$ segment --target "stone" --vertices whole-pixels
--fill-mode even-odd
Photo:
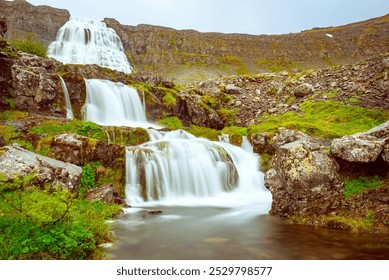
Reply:
[[[228,84],[227,86],[226,84],[225,91],[227,94],[236,95],[242,94],[242,90],[241,88],[236,86],[233,84]]]
[[[271,213],[277,215],[286,217],[292,215],[296,212],[306,212],[318,214],[326,213],[331,210],[332,205],[341,192],[343,184],[341,179],[337,172],[339,167],[335,160],[331,159],[325,150],[315,150],[310,147],[310,143],[306,141],[296,141],[284,145],[278,148],[272,160],[272,168],[266,173],[265,180],[265,185],[272,193],[273,197],[273,201]]]
[[[6,142],[3,136],[0,134],[0,147],[2,147],[6,145]]]
[[[304,83],[295,88],[295,90],[293,92],[294,96],[298,98],[302,98],[312,94],[314,91],[314,90],[313,86],[307,83]]]
[[[24,149],[17,145],[1,147],[0,154],[0,173],[4,174],[10,181],[15,177],[24,177],[31,174],[35,174],[34,183],[39,186],[43,187],[47,185],[58,185],[62,188],[66,188],[72,192],[77,192],[81,179],[82,171],[81,167],[39,155]]]
[[[340,158],[349,162],[358,162],[365,163],[372,162],[376,161],[384,147],[385,141],[370,135],[363,133],[358,133],[353,135],[345,136],[339,139],[334,139],[331,146],[331,151],[334,156]]]
[[[273,147],[276,149],[284,145],[298,140],[303,141],[311,141],[312,137],[299,131],[291,130],[287,129],[283,129],[280,133],[276,134],[273,138]]]
[[[102,201],[109,204],[123,204],[123,200],[121,198],[118,193],[112,185],[107,185],[109,186],[102,186],[100,187],[87,190],[84,196],[84,198],[86,198],[94,202],[97,201]]]
[[[5,35],[7,31],[7,25],[6,18],[4,16],[0,16],[0,37],[3,38],[4,38]]]

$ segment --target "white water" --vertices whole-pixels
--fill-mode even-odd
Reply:
[[[265,213],[269,210],[272,195],[263,187],[263,173],[259,172],[258,156],[233,145],[201,139],[181,130],[171,132],[165,133],[151,131],[151,142],[135,147],[128,147],[126,154],[127,174],[126,187],[127,201],[131,206],[160,205],[182,205],[186,206],[205,205],[228,207],[235,207],[255,205],[261,208],[260,212]]]
[[[154,124],[148,122],[140,98],[136,89],[121,83],[115,83],[110,81],[97,79],[86,79],[86,101],[84,107],[85,112],[84,117],[85,120],[94,122],[103,125],[118,126],[141,127],[159,127]]]
[[[74,117],[71,103],[69,93],[67,89],[67,88],[66,84],[61,76],[59,76],[59,78],[61,82],[61,84],[64,94],[66,109],[67,115],[66,113],[66,118],[69,119],[73,119]]]
[[[124,51],[122,43],[119,37],[113,29],[107,27],[105,23],[89,19],[85,19],[77,17],[71,17],[67,23],[58,30],[56,41],[50,44],[48,51],[48,56],[53,58],[66,64],[95,64],[126,73],[131,73],[132,70]]]

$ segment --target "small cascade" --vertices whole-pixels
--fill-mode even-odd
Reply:
[[[73,119],[74,117],[71,103],[68,90],[66,84],[61,76],[58,76],[61,82],[62,89],[64,93],[65,102],[66,108],[66,113],[67,111],[66,118],[69,119]]]
[[[48,51],[48,56],[66,64],[97,64],[97,65],[126,73],[131,73],[132,69],[128,61],[120,38],[112,28],[108,28],[105,23],[89,19],[85,19],[77,17],[71,17],[67,23],[58,30],[56,41],[50,44]]]
[[[253,147],[249,141],[247,137],[248,136],[243,136],[242,141],[241,148],[246,151],[250,153],[253,153]]]
[[[179,201],[186,204],[192,203],[200,198],[203,202],[216,197],[224,196],[229,193],[233,193],[235,201],[239,201],[237,192],[243,193],[250,198],[254,197],[258,198],[264,192],[264,197],[268,197],[263,187],[263,175],[258,170],[258,157],[230,144],[211,141],[204,139],[198,138],[184,131],[180,130],[169,132],[161,132],[150,130],[151,141],[145,144],[134,147],[128,147],[126,153],[127,172],[126,177],[126,188],[127,202],[131,205],[141,204],[147,201],[156,202],[166,202]],[[231,203],[223,199],[227,205]]]
[[[218,138],[219,142],[230,143],[229,135],[227,134],[220,134],[222,135],[218,135]]]
[[[145,127],[153,127],[153,125],[147,122],[145,111],[143,109],[142,104],[136,89],[120,83],[115,83],[107,80],[91,79],[86,79],[86,101],[84,106],[85,114],[84,119],[90,121],[103,125],[122,126]]]

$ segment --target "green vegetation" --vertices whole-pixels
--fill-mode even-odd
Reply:
[[[179,129],[183,129],[183,125],[181,121],[178,117],[174,116],[175,117],[168,117],[161,120],[157,121],[157,124],[168,127],[170,129],[174,130]]]
[[[12,48],[6,40],[1,39],[0,42],[0,52],[1,52],[6,54],[8,58],[12,59],[16,59],[20,57],[19,56],[17,52]]]
[[[353,196],[361,194],[364,190],[370,189],[376,187],[381,186],[384,182],[382,179],[377,176],[373,176],[375,177],[361,177],[348,179],[348,180],[344,182],[344,191],[343,193],[346,199],[347,200],[351,200]]]
[[[174,109],[174,108],[176,105],[177,101],[173,94],[170,92],[168,92],[164,95],[163,100],[163,105],[168,108]]]
[[[114,217],[122,209],[117,205],[107,205],[101,202],[92,202],[82,199],[76,199],[74,194],[70,193],[67,189],[62,189],[56,186],[49,186],[43,189],[33,186],[33,175],[22,178],[16,178],[9,182],[2,181],[0,188],[0,259],[16,260],[31,259],[99,259],[104,257],[98,245],[110,241],[109,229],[105,221]]]
[[[187,131],[197,137],[205,138],[210,140],[217,141],[218,141],[218,137],[220,134],[221,133],[217,130],[209,128],[197,126],[195,125],[191,125]]]
[[[234,110],[227,109],[225,108],[220,108],[222,109],[218,109],[217,112],[222,119],[225,125],[228,126],[234,126],[236,123],[236,114]]]
[[[31,34],[27,34],[25,38],[23,40],[19,40],[11,43],[17,50],[28,53],[37,55],[44,58],[47,56],[47,51],[45,46],[34,38]]]
[[[263,69],[273,72],[279,72],[283,70],[287,70],[287,71],[291,72],[296,69],[297,69],[301,68],[299,64],[290,60],[282,58],[276,59],[277,58],[273,59],[261,58],[263,59],[257,59],[256,62],[257,66]]]
[[[6,111],[0,112],[0,120],[7,121],[12,120],[25,119],[28,115],[28,113],[15,110],[8,110]]]
[[[280,115],[265,115],[261,117],[262,122],[257,125],[251,126],[249,133],[275,132],[280,127],[285,127],[291,129],[299,130],[316,137],[333,138],[339,137],[367,130],[384,122],[389,118],[389,111],[385,111],[374,109],[368,109],[361,107],[343,104],[331,101],[324,101],[318,102],[306,101],[300,105],[303,116],[290,112]]]

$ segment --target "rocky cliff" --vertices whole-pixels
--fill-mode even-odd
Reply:
[[[138,70],[150,70],[160,75],[181,82],[185,82],[219,77],[223,75],[241,74],[252,74],[260,72],[277,72],[283,70],[293,71],[311,68],[325,67],[364,60],[389,50],[389,14],[382,17],[338,27],[318,28],[293,34],[279,35],[258,35],[207,33],[202,33],[192,30],[177,30],[170,28],[149,25],[125,26],[113,19],[104,19],[108,26],[116,30],[122,40],[128,56],[133,66]],[[54,40],[58,29],[69,19],[69,11],[43,6],[34,6],[23,0],[10,2],[2,0],[0,4],[0,15],[4,15],[7,19],[9,28],[8,38],[21,38],[27,33],[35,34],[37,38],[46,44]]]

